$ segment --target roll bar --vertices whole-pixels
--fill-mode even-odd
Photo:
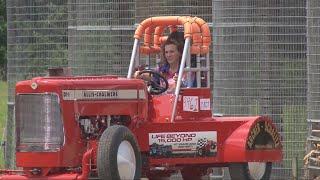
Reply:
[[[152,17],[145,20],[140,23],[137,28],[135,32],[134,38],[139,40],[144,39],[144,45],[140,47],[140,53],[145,54],[156,53],[160,52],[160,43],[166,40],[166,36],[162,36],[163,31],[167,27],[169,27],[171,32],[176,30],[176,26],[180,25],[183,26],[184,32],[184,38],[190,37],[192,42],[191,49],[191,54],[205,54],[209,52],[209,47],[211,42],[211,38],[210,31],[208,24],[202,19],[197,17],[181,16],[163,16],[159,17]],[[154,33],[153,38],[153,45],[151,40],[152,38],[152,33]]]
[[[137,28],[134,35],[134,42],[127,78],[131,78],[133,71],[135,63],[135,59],[141,54],[152,54],[161,52],[161,44],[167,40],[167,36],[163,35],[165,29],[169,28],[171,32],[177,31],[177,26],[183,26],[185,43],[181,61],[180,65],[180,69],[178,77],[177,84],[175,91],[175,99],[172,111],[171,120],[172,123],[175,117],[177,104],[178,100],[178,96],[180,91],[182,78],[184,71],[191,72],[196,72],[197,87],[201,87],[201,80],[200,73],[204,71],[207,72],[207,87],[210,83],[209,60],[209,47],[211,43],[211,39],[210,30],[208,24],[202,19],[197,17],[183,16],[163,16],[159,17],[152,17],[145,20],[140,23]],[[191,54],[197,55],[197,68],[190,68],[190,58]],[[206,67],[201,67],[200,58],[201,55],[205,55],[204,57],[206,60]],[[143,38],[143,42],[140,46],[140,42]]]

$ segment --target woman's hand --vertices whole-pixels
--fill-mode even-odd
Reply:
[[[167,93],[174,93],[177,83],[178,78],[178,74],[176,72],[173,77],[169,79],[168,78],[169,87],[167,91]]]
[[[134,77],[135,78],[139,78],[139,75],[140,71],[138,69],[136,72],[135,70]]]
[[[140,74],[141,71],[137,70],[136,72],[135,70],[134,77],[135,78],[139,78],[145,80],[150,80],[151,79],[150,75],[146,73]]]
[[[178,78],[178,74],[176,72],[172,79],[176,82],[177,82]]]

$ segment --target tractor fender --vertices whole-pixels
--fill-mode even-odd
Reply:
[[[224,161],[229,162],[246,162],[248,158],[247,155],[253,152],[257,152],[260,150],[255,150],[254,148],[250,148],[255,139],[261,131],[265,131],[265,127],[271,129],[270,134],[270,141],[272,141],[274,147],[270,150],[277,150],[281,149],[280,136],[274,125],[271,120],[267,117],[263,116],[258,116],[255,118],[251,118],[246,122],[241,125],[236,129],[230,135],[225,141],[223,147],[222,153],[223,155]]]

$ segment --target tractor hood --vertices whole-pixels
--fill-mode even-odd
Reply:
[[[16,93],[32,93],[51,92],[55,92],[59,94],[67,90],[127,90],[131,89],[138,90],[145,90],[146,88],[145,84],[142,80],[138,79],[129,79],[121,77],[110,75],[112,76],[81,76],[59,77],[37,77],[30,80],[22,81],[17,83],[16,88]],[[96,97],[91,93],[91,97]],[[114,93],[109,96],[115,96]],[[101,96],[106,95],[100,93]]]

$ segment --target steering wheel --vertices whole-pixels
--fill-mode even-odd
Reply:
[[[145,70],[143,70],[139,72],[139,76],[143,74],[148,74],[150,78],[147,79],[142,77],[142,79],[146,81],[150,94],[156,95],[160,94],[164,92],[168,89],[168,82],[166,78],[162,76],[159,72],[149,69]]]

